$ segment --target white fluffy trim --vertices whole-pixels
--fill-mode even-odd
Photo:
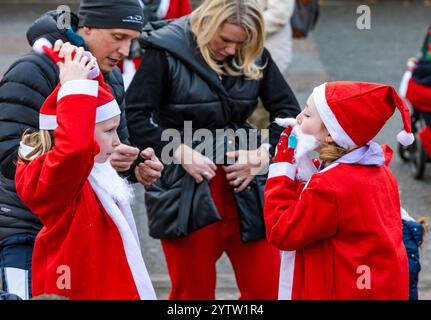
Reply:
[[[32,47],[33,47],[33,50],[37,53],[42,54],[46,53],[43,50],[43,46],[48,46],[46,47],[52,48],[52,44],[45,38],[39,38],[39,39],[35,41]]]
[[[415,141],[414,136],[412,133],[408,133],[404,130],[402,130],[402,131],[398,133],[397,138],[398,142],[404,146],[406,146],[410,145]]]
[[[293,127],[297,125],[297,122],[295,118],[276,118],[275,121],[278,125],[286,128],[289,127]]]

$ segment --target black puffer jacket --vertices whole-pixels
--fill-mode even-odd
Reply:
[[[249,80],[242,76],[225,76],[221,82],[217,75],[203,60],[189,26],[187,16],[155,31],[148,30],[148,35],[144,33],[141,39],[142,44],[146,49],[141,66],[130,86],[126,95],[127,105],[126,112],[131,141],[140,147],[147,145],[153,147],[165,162],[162,151],[163,147],[169,147],[170,141],[163,141],[162,136],[166,129],[177,129],[180,133],[187,121],[191,121],[194,133],[199,129],[210,129],[213,134],[219,129],[250,129],[247,119],[254,111],[260,97],[265,108],[269,111],[271,120],[277,117],[295,117],[300,111],[296,98],[273,61],[267,49],[257,63],[265,66],[263,78],[259,80]],[[147,189],[146,198],[150,235],[156,238],[172,238],[185,235],[219,219],[206,181],[199,185],[194,185],[190,178],[178,164],[166,165],[161,179]],[[265,177],[260,176],[255,178],[246,190],[235,194],[240,220],[242,240],[247,241],[265,238],[265,230],[263,220],[263,189],[265,182]],[[282,129],[272,122],[269,133],[271,146],[275,146]],[[221,144],[224,150],[228,150],[229,139],[217,139],[213,144],[217,149]],[[219,163],[219,159],[213,157],[214,162]],[[188,222],[184,217],[189,215]]]
[[[59,82],[58,68],[48,57],[31,52],[14,62],[5,74],[0,83],[0,240],[15,234],[27,234],[36,235],[42,226],[37,217],[30,212],[21,202],[15,190],[14,178],[17,158],[17,151],[21,135],[26,129],[38,129],[38,112],[45,99],[53,90]],[[29,29],[27,33],[27,39],[31,46],[39,37],[44,37],[53,43],[59,38],[65,42],[69,41],[65,31],[57,28],[58,12],[50,11],[39,18]],[[122,110],[124,110],[124,88],[120,69],[116,68],[104,77]],[[128,133],[123,112],[123,114],[118,132],[120,138],[123,143],[128,143]],[[72,25],[77,25],[78,21],[77,16],[72,14]]]

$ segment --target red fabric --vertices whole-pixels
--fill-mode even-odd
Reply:
[[[190,1],[191,0],[173,0],[175,1],[170,0],[169,8],[167,12],[165,17],[163,19],[169,20],[170,19],[176,19],[189,14],[192,12],[192,7]]]
[[[382,84],[362,82],[338,81],[326,84],[325,96],[328,104],[337,121],[354,143],[358,146],[362,146],[374,138],[393,114],[397,107],[401,115],[405,132],[411,133],[410,113],[408,108],[403,100],[398,95],[392,86]]]
[[[222,168],[218,167],[217,173],[210,183],[212,197],[223,220],[197,231],[186,237],[173,240],[163,240],[162,243],[172,284],[172,288],[169,299],[206,299],[211,300],[215,299],[216,277],[216,262],[225,251],[233,266],[237,282],[241,295],[240,299],[276,299],[278,290],[278,280],[280,260],[278,250],[265,240],[256,241],[245,243],[241,242],[238,215],[231,187],[229,186]]]
[[[429,158],[430,156],[431,158],[431,127],[428,126],[424,126],[419,133],[419,138]]]
[[[412,79],[409,80],[406,96],[407,100],[411,103],[414,108],[423,111],[427,112],[431,112],[431,87],[419,83]]]
[[[28,164],[18,162],[15,180],[18,194],[22,200],[40,219],[44,226],[36,238],[33,256],[32,274],[33,296],[44,294],[55,294],[74,299],[140,299],[128,264],[118,229],[103,208],[87,179],[94,164],[94,157],[100,150],[94,139],[95,119],[95,111],[98,104],[98,98],[85,95],[69,95],[59,100],[57,108],[58,126],[55,132],[55,146],[51,151],[36,158]],[[70,274],[70,288],[64,287],[67,283],[63,280]],[[69,269],[65,273],[64,265]]]
[[[356,165],[339,164],[319,173],[314,174],[302,192],[298,194],[295,182],[285,176],[278,176],[268,179],[265,192],[265,207],[264,211],[268,240],[281,250],[296,251],[293,269],[286,269],[293,278],[292,299],[408,299],[409,288],[408,261],[402,239],[402,234],[399,193],[395,178],[387,166],[380,167]],[[358,288],[362,265],[370,268],[370,288]]]

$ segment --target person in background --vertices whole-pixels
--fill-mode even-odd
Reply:
[[[190,14],[192,11],[190,0],[140,0],[143,6],[144,24],[150,22],[165,20],[177,19],[183,16]],[[138,43],[135,40],[132,44],[129,56],[128,58],[123,60],[119,65],[123,75],[124,85],[127,90],[142,60],[141,55],[141,51]]]

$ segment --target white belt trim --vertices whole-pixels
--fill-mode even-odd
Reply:
[[[294,273],[295,261],[296,251],[281,251],[281,259],[280,274],[279,287],[278,300],[292,300],[293,285]]]

